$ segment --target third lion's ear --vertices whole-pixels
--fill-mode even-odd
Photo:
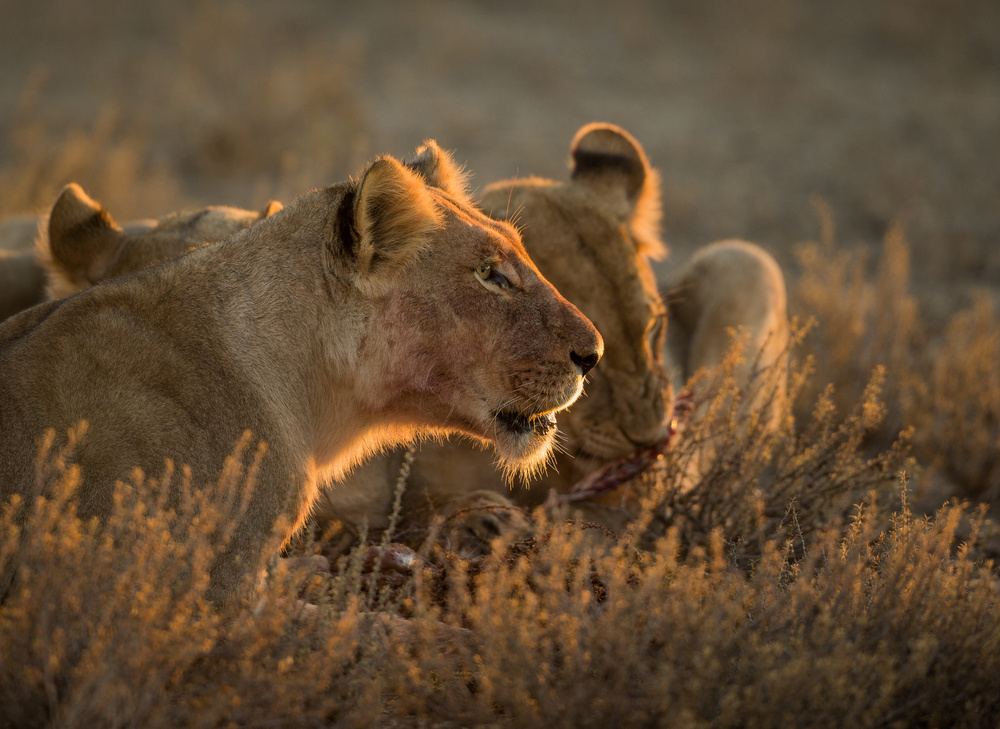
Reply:
[[[363,173],[355,194],[354,209],[354,241],[359,287],[369,295],[376,296],[388,290],[394,279],[406,266],[415,261],[430,244],[435,232],[440,226],[442,215],[423,179],[394,158],[384,157],[372,163]]]
[[[87,195],[79,185],[71,183],[63,191],[52,209],[49,220],[47,250],[43,248],[42,253],[45,264],[82,288],[89,286],[99,280],[122,241],[123,233],[107,211]]]
[[[661,206],[658,173],[649,163],[642,147],[629,133],[616,125],[604,123],[592,123],[580,128],[571,144],[571,178],[573,182],[587,187],[615,212],[621,221],[629,224],[641,252],[653,258],[665,256],[665,248],[659,237]]]

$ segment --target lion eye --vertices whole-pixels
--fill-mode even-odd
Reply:
[[[508,278],[494,269],[493,265],[485,263],[476,267],[475,272],[477,277],[485,284],[503,289],[510,287],[510,282]]]

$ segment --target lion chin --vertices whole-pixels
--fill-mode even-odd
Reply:
[[[544,471],[546,465],[552,455],[556,440],[557,427],[555,413],[527,415],[511,410],[506,410],[495,413],[493,442],[500,466],[509,477],[515,476],[527,480]]]

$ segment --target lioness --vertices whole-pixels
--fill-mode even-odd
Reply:
[[[649,261],[667,253],[659,235],[661,205],[658,176],[637,140],[615,125],[595,123],[581,127],[570,145],[571,173],[569,183],[533,178],[490,184],[479,205],[494,218],[514,221],[521,230],[525,246],[541,271],[595,323],[606,344],[605,356],[588,378],[585,394],[559,419],[563,437],[552,467],[526,489],[511,484],[487,453],[467,443],[423,444],[412,463],[403,513],[421,522],[432,511],[461,514],[449,523],[459,551],[474,551],[499,531],[531,528],[516,511],[476,507],[541,505],[553,490],[564,494],[587,475],[661,439],[670,425],[673,393],[700,369],[717,367],[733,343],[733,330],[745,332],[747,356],[736,374],[745,386],[756,371],[766,372],[774,381],[753,388],[757,408],[765,409],[770,426],[775,428],[785,408],[785,376],[780,365],[788,342],[785,285],[778,263],[760,247],[743,241],[722,241],[700,250],[668,278],[662,299]],[[367,518],[372,527],[386,527],[403,453],[397,452],[366,463],[348,477],[366,485],[348,492],[363,497],[347,501],[333,490],[317,504],[319,521],[336,519],[349,526]],[[622,507],[620,491],[576,503],[585,518],[619,531],[633,515]]]
[[[224,206],[213,206],[171,215],[159,220],[142,220],[120,226],[104,211],[105,223],[90,230],[57,230],[56,243],[52,245],[49,230],[50,216],[21,215],[0,222],[0,321],[49,298],[60,298],[84,289],[109,278],[136,271],[160,261],[175,257],[197,245],[220,240],[281,209],[281,203],[271,201],[259,212]],[[70,184],[55,205],[56,219],[73,219],[73,210],[88,208],[94,213],[102,210],[77,184]]]
[[[554,489],[563,493],[582,477],[661,437],[670,420],[671,388],[678,391],[697,370],[717,366],[732,342],[731,329],[742,329],[748,336],[746,360],[738,373],[745,385],[754,366],[774,374],[773,388],[758,388],[773,426],[784,410],[784,376],[777,364],[788,342],[784,279],[775,259],[758,246],[741,241],[713,242],[672,271],[659,292],[649,262],[666,254],[659,236],[660,200],[658,176],[638,142],[622,129],[606,123],[583,126],[571,144],[571,177],[564,183],[534,178],[489,185],[480,205],[496,218],[513,220],[521,227],[523,240],[539,269],[596,324],[607,345],[604,359],[589,375],[585,396],[559,418],[564,441],[555,469],[550,468],[527,488],[511,489],[490,456],[460,443],[422,446],[412,467],[404,512],[419,521],[431,511],[469,505],[537,505]],[[396,451],[357,467],[348,478],[353,487],[326,490],[316,505],[320,521],[336,519],[353,529],[366,520],[374,528],[386,527],[404,452]],[[464,513],[458,522],[474,543],[504,528],[529,527],[514,511],[481,509]],[[629,514],[619,508],[619,494],[611,494],[585,507],[589,518],[619,529]],[[53,233],[62,239],[60,251],[84,244],[78,236]],[[177,253],[200,242],[199,238],[175,240]],[[125,246],[139,241],[119,236]],[[72,259],[83,266],[86,257]]]
[[[356,463],[380,449],[427,435],[461,433],[493,444],[500,459],[513,469],[531,469],[550,452],[555,438],[554,413],[573,403],[604,348],[595,327],[538,273],[513,226],[487,218],[468,202],[462,179],[448,155],[428,141],[410,167],[389,156],[374,160],[357,180],[305,194],[283,210],[221,242],[18,314],[0,325],[0,500],[19,494],[30,502],[39,495],[34,472],[39,443],[48,428],[62,434],[83,420],[90,425],[72,456],[83,477],[78,492],[80,515],[106,518],[112,511],[115,481],[127,481],[135,466],[154,476],[164,471],[166,459],[188,467],[194,484],[211,483],[246,430],[267,447],[253,493],[227,547],[212,567],[209,598],[218,602],[233,597],[245,567],[254,563],[276,522],[284,516],[295,531],[305,521],[322,484],[341,479]],[[49,227],[83,235],[109,225],[105,216],[86,207],[57,208]]]
[[[226,206],[210,206],[202,209],[169,215],[161,220],[141,221],[121,227],[76,184],[69,184],[62,194],[51,212],[46,235],[38,238],[37,257],[47,273],[47,293],[50,298],[61,298],[88,288],[102,281],[139,270],[155,263],[177,257],[195,246],[222,240],[282,209],[281,203],[271,201],[259,212]],[[96,215],[98,222],[82,230],[73,228],[79,220]]]

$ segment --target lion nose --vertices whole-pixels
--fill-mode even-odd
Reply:
[[[582,376],[586,375],[599,361],[601,355],[599,351],[595,350],[585,354],[580,354],[574,351],[570,353],[571,360],[579,369]]]

